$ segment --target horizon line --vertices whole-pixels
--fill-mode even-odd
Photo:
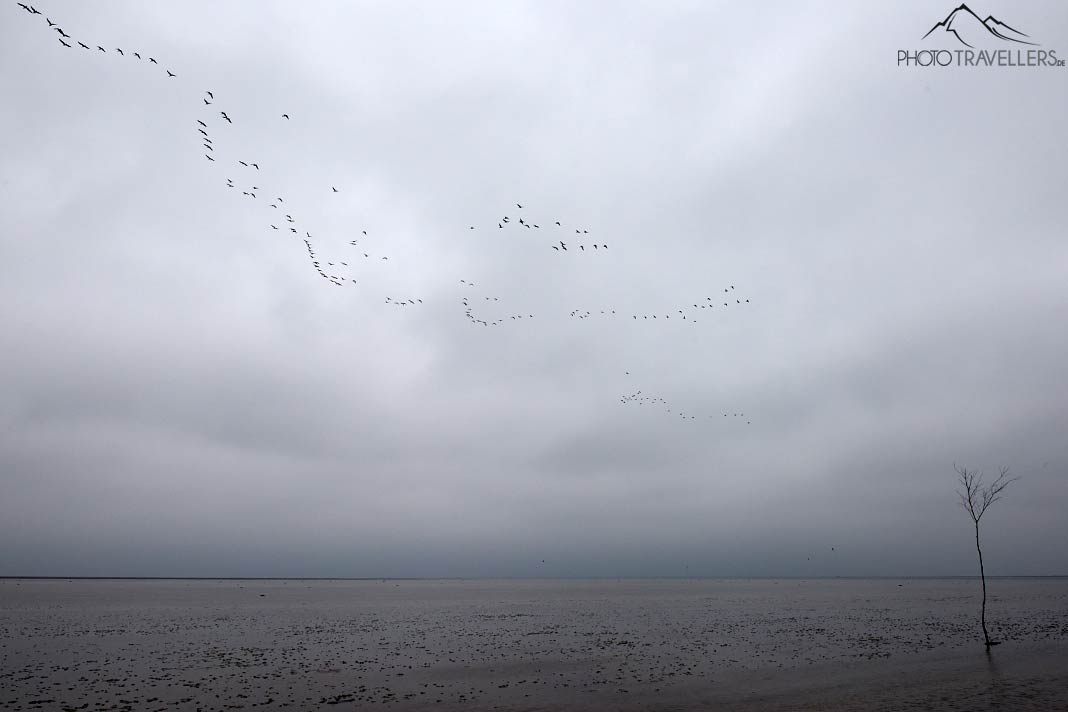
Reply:
[[[789,575],[774,576],[766,575],[690,575],[666,576],[420,576],[305,577],[279,576],[66,576],[44,575],[0,575],[0,580],[125,581],[536,581],[540,580],[559,581],[612,581],[631,580],[635,581],[724,580],[969,580],[982,578],[976,575],[818,575],[811,576]],[[990,579],[1053,579],[1068,578],[1067,574],[1056,574],[991,575],[986,577]]]

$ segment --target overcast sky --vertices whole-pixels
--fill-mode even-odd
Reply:
[[[1068,199],[1065,189],[1067,68],[898,68],[897,50],[950,47],[948,37],[920,39],[955,3],[471,2],[45,2],[33,17],[8,0],[0,10],[0,335],[0,575],[353,576],[934,575],[976,573],[972,524],[956,502],[954,464],[1021,475],[983,520],[988,573],[1068,574]],[[1068,8],[1063,3],[978,0],[973,4],[1068,59]],[[622,401],[635,392],[667,403]]]

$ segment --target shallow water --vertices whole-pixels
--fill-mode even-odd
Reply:
[[[106,708],[119,710],[306,709],[328,704],[353,709],[438,707],[536,709],[593,708],[821,708],[1068,709],[1068,579],[998,579],[989,581],[988,617],[993,637],[1006,641],[987,658],[979,641],[979,583],[973,580],[834,580],[400,581],[8,580],[0,580],[0,710]]]

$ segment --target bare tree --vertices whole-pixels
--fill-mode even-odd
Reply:
[[[958,475],[961,489],[957,490],[961,505],[974,521],[976,545],[979,558],[982,587],[982,595],[981,622],[985,644],[988,650],[993,645],[997,645],[1001,641],[992,641],[989,636],[985,620],[986,594],[985,574],[979,538],[979,523],[981,518],[991,504],[1001,498],[1001,494],[1008,485],[1020,477],[1009,477],[1009,468],[1002,467],[996,480],[988,486],[983,486],[982,473],[954,464],[954,468]]]

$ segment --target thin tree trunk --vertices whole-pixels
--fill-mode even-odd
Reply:
[[[976,544],[979,558],[981,575],[982,589],[981,623],[984,635],[985,644],[988,650],[991,644],[986,625],[985,618],[985,609],[987,596],[985,582],[985,573],[984,569],[981,549],[979,543],[979,532],[978,521],[975,522],[976,534]]]

